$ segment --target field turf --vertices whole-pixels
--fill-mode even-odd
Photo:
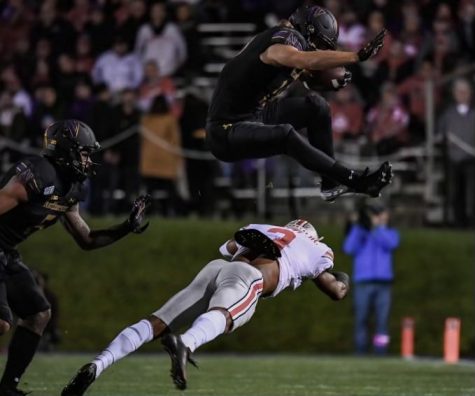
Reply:
[[[446,365],[440,360],[417,359],[409,362],[396,358],[371,358],[281,355],[209,355],[201,353],[196,356],[200,369],[189,368],[189,388],[184,392],[175,390],[168,375],[169,359],[164,355],[134,355],[123,360],[104,373],[87,394],[93,396],[152,396],[165,395],[201,396],[210,395],[225,396],[229,395],[304,396],[310,395],[329,396],[475,396],[475,362],[465,362],[455,365]],[[91,355],[38,355],[22,383],[22,388],[33,392],[32,396],[59,396],[61,389],[79,367],[90,359]]]

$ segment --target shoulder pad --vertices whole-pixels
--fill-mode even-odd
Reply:
[[[15,166],[15,172],[18,179],[25,187],[29,196],[32,195],[51,195],[54,190],[54,184],[56,172],[52,164],[47,159],[37,156],[39,157],[30,157],[20,161]]]
[[[271,44],[279,44],[290,45],[294,47],[299,50],[304,51],[307,49],[307,43],[305,39],[299,32],[294,29],[288,28],[283,26],[282,28],[275,30],[271,38]]]

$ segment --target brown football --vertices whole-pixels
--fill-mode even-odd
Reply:
[[[345,67],[337,67],[329,69],[316,71],[304,71],[300,77],[300,79],[309,89],[319,91],[324,91],[333,90],[337,89],[338,85],[334,81],[343,79],[346,71]]]

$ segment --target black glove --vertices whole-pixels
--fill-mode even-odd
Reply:
[[[142,195],[135,199],[133,203],[131,211],[129,215],[128,222],[131,232],[139,234],[145,231],[149,225],[149,221],[143,224],[146,210],[150,205],[151,201],[151,196],[147,194],[146,195]]]
[[[375,38],[368,43],[361,49],[359,50],[357,54],[360,62],[368,60],[371,57],[376,55],[383,46],[384,42],[384,38],[386,34],[387,30],[383,29]]]
[[[352,74],[350,71],[346,70],[343,78],[341,79],[332,80],[332,84],[333,84],[335,90],[337,91],[345,87],[351,82],[352,78]]]

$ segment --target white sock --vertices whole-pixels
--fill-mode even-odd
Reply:
[[[126,328],[110,343],[108,347],[101,352],[92,362],[97,366],[96,374],[96,378],[107,368],[112,364],[136,350],[145,343],[151,341],[153,338],[153,331],[151,323],[147,320],[143,320]]]
[[[225,333],[226,325],[226,318],[224,314],[217,310],[213,310],[201,315],[195,320],[191,328],[181,335],[181,338],[184,344],[193,352],[202,345],[211,341],[221,334]]]

